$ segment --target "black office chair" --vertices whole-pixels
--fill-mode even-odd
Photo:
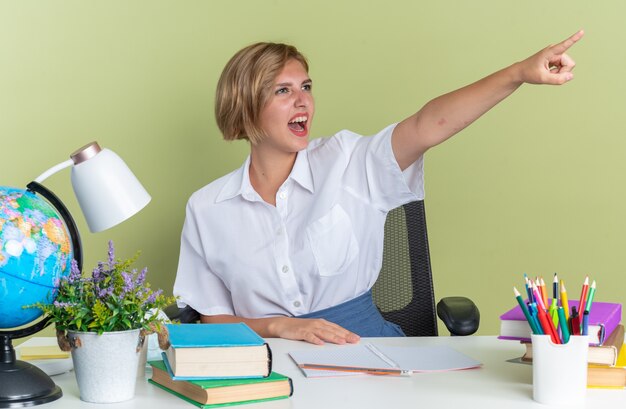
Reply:
[[[373,296],[375,303],[385,319],[399,325],[407,336],[438,336],[437,314],[452,335],[471,335],[477,331],[479,324],[479,312],[476,306],[470,299],[463,297],[447,297],[438,302],[435,314],[435,302],[425,214],[424,201],[415,201],[392,210],[387,217],[385,227],[383,265],[378,279],[373,288]]]
[[[434,336],[438,335],[428,241],[423,201],[416,201],[394,209],[386,216],[383,265],[378,279],[373,288],[373,296],[375,303],[385,319],[399,325],[407,336]],[[472,301],[464,297],[446,297],[437,304],[437,313],[452,335],[472,335],[479,327],[479,311]],[[165,312],[171,320],[185,323],[199,321],[199,314],[189,306],[180,309],[174,303],[166,308]]]

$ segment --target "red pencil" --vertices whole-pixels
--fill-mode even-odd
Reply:
[[[551,339],[554,344],[561,344],[560,340],[558,336],[555,328],[551,320],[546,312],[542,309],[538,309],[538,318],[541,325],[546,335],[550,335]]]
[[[585,304],[589,286],[589,278],[590,277],[586,276],[584,283],[582,287],[580,299],[578,308],[577,309],[579,312],[579,320],[581,324],[582,322],[583,314],[580,312],[584,312]]]

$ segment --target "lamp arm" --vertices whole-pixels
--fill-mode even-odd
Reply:
[[[71,159],[69,159],[65,161],[56,165],[49,169],[39,176],[34,180],[36,183],[40,183],[52,175],[60,171],[61,170],[71,166],[74,165],[74,161]]]
[[[80,236],[75,222],[65,205],[61,201],[55,194],[39,183],[34,181],[27,185],[28,190],[34,192],[41,194],[44,197],[58,210],[64,221],[69,231],[72,243],[74,258],[76,260],[78,268],[82,271],[82,265],[83,261],[82,252],[82,246]]]

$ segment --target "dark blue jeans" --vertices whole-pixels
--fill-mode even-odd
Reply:
[[[361,296],[333,307],[299,316],[297,318],[322,318],[341,326],[346,329],[363,337],[392,337],[405,336],[401,328],[397,325],[385,320],[380,313],[373,302],[371,289]]]

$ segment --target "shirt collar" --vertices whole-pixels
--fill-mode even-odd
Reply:
[[[315,191],[313,179],[308,158],[308,152],[305,148],[305,150],[299,151],[291,173],[290,177],[304,188],[308,190],[310,193],[314,193]]]
[[[216,198],[216,203],[228,200],[240,195],[245,199],[250,200],[259,195],[255,191],[251,184],[249,176],[250,156],[249,154],[243,165],[238,169],[230,174],[225,184]],[[313,179],[308,158],[307,150],[303,150],[298,153],[292,170],[289,177],[311,193],[315,193]]]
[[[229,175],[227,180],[215,200],[217,203],[228,200],[240,195],[247,199],[251,198],[250,194],[254,192],[250,182],[249,175],[250,156],[249,154],[243,165]]]

